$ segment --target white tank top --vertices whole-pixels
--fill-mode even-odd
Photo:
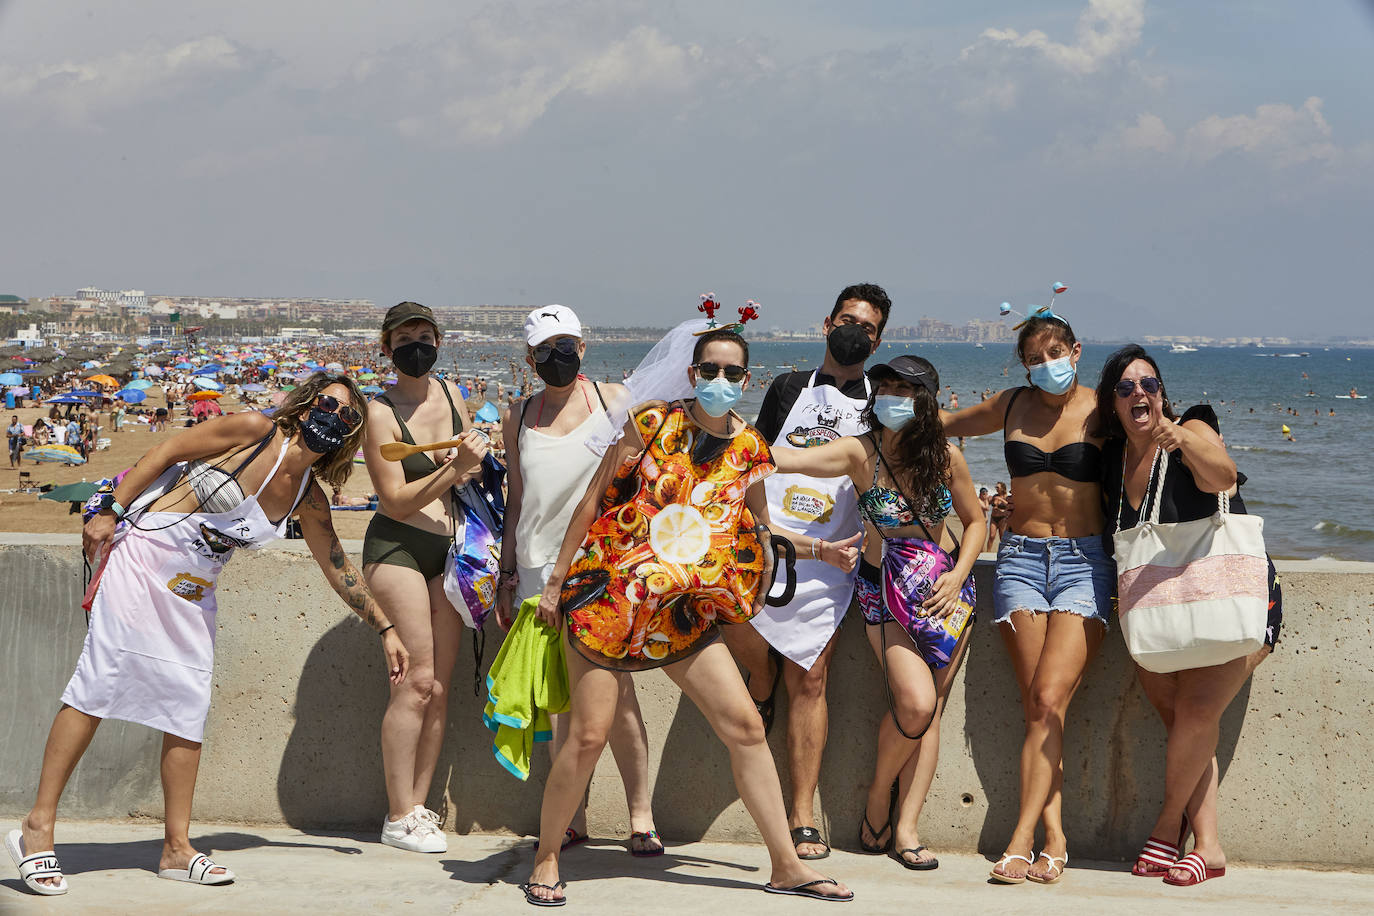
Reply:
[[[609,419],[599,405],[597,409],[567,435],[555,437],[521,425],[519,436],[519,466],[523,487],[519,520],[516,531],[516,559],[521,568],[538,568],[556,560],[572,516],[600,462],[600,458],[585,446],[586,439],[601,427],[609,427]]]

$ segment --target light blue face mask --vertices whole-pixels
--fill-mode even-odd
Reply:
[[[874,403],[874,413],[877,418],[884,428],[895,431],[899,430],[914,419],[914,398],[889,395],[876,395]]]
[[[743,382],[730,382],[721,375],[709,381],[698,378],[694,389],[697,402],[708,415],[714,417],[723,417],[742,399]]]
[[[1076,377],[1076,370],[1069,357],[1052,360],[1029,368],[1029,379],[1032,385],[1052,395],[1060,395],[1070,390]]]

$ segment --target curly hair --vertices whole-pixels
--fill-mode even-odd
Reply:
[[[915,385],[912,398],[914,418],[897,432],[896,448],[892,454],[884,453],[882,457],[890,472],[898,489],[912,504],[912,508],[923,515],[931,506],[931,501],[941,486],[947,486],[950,476],[949,446],[940,416],[938,399],[925,385]],[[883,428],[874,410],[878,389],[876,385],[860,417],[875,432]],[[939,391],[939,376],[933,365],[920,357],[912,357],[925,366],[934,384],[934,390]]]
[[[348,390],[351,403],[361,416],[358,426],[349,433],[340,448],[317,459],[312,466],[315,476],[332,487],[343,487],[352,471],[354,457],[365,435],[367,415],[367,400],[353,379],[346,375],[323,372],[317,372],[289,392],[272,416],[273,421],[286,437],[296,434],[300,426],[300,414],[309,410],[324,389],[335,384],[344,385]]]

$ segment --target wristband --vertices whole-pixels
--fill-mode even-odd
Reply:
[[[380,637],[389,630],[394,629],[395,624],[391,624],[376,632]]]
[[[813,560],[820,560],[819,551],[823,547],[824,543],[823,539],[818,538],[813,540],[812,549],[812,556]]]

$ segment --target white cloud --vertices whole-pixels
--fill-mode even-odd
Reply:
[[[1313,95],[1297,108],[1280,103],[1258,105],[1254,115],[1210,116],[1189,128],[1183,138],[1182,150],[1190,159],[1205,162],[1232,151],[1242,152],[1266,159],[1279,167],[1314,160],[1331,160],[1338,152],[1331,139],[1332,130],[1322,113],[1323,100]]]
[[[702,47],[673,41],[654,25],[637,24],[593,8],[550,6],[523,13],[514,8],[489,8],[469,19],[460,29],[429,42],[401,46],[357,63],[340,92],[370,96],[402,135],[461,144],[507,142],[532,127],[563,96],[608,102],[655,102],[667,97],[682,96],[708,72]]]
[[[1052,41],[1046,33],[1037,29],[1023,34],[1013,29],[988,29],[982,32],[978,43],[965,49],[961,57],[966,59],[980,46],[1002,46],[1033,51],[1055,66],[1078,76],[1091,74],[1139,43],[1145,21],[1144,0],[1090,0],[1088,7],[1080,16],[1076,26],[1074,44],[1068,44]]]
[[[211,83],[222,84],[227,77],[259,69],[269,57],[216,34],[183,41],[171,46],[155,42],[107,56],[24,68],[0,68],[0,100],[56,116],[73,125],[83,125],[101,114],[123,110],[149,101],[161,100],[202,89]]]
[[[1120,146],[1129,151],[1146,151],[1158,153],[1167,153],[1175,149],[1176,139],[1161,117],[1154,114],[1147,113],[1139,116],[1135,125],[1123,129],[1120,133]]]

